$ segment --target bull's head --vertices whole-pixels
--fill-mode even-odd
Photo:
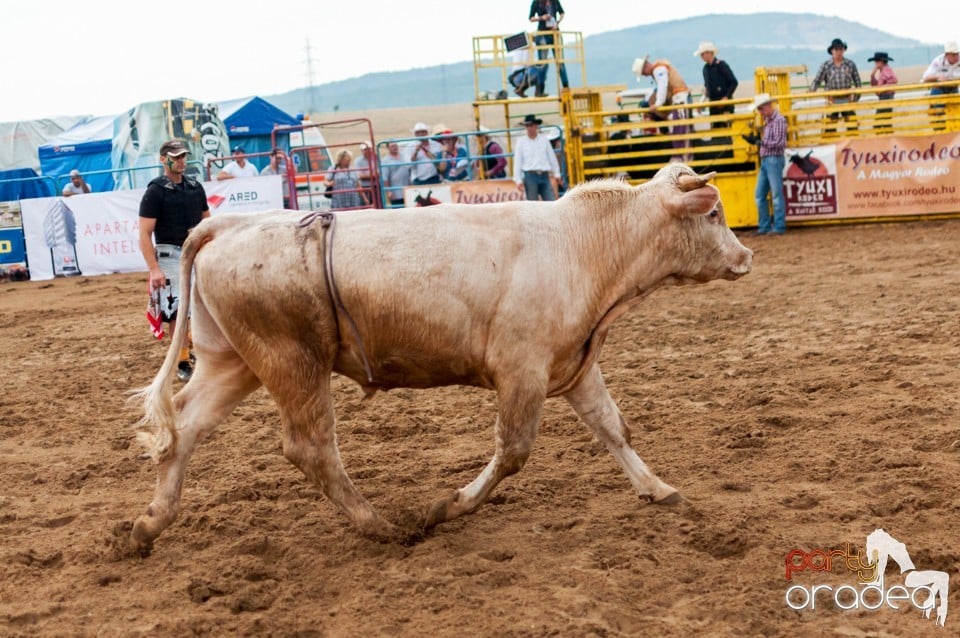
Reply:
[[[726,224],[723,207],[718,189],[708,182],[715,176],[715,172],[699,175],[686,165],[674,163],[662,168],[651,183],[662,189],[661,200],[672,218],[680,222],[672,225],[681,236],[671,243],[679,253],[675,256],[679,269],[674,274],[679,283],[696,282],[705,282],[720,278],[734,280],[751,271],[753,252],[744,246]]]

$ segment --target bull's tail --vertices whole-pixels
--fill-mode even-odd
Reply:
[[[178,320],[163,364],[150,385],[133,391],[130,401],[143,404],[144,415],[136,425],[142,430],[137,433],[137,439],[146,449],[145,455],[160,463],[177,445],[177,432],[173,396],[173,375],[179,360],[179,354],[189,334],[189,318],[192,287],[192,271],[195,258],[201,247],[213,237],[214,226],[207,220],[192,231],[183,245],[180,262],[181,301],[178,310]]]

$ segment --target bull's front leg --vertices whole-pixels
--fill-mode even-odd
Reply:
[[[425,530],[475,510],[482,504],[500,481],[520,470],[528,459],[535,441],[546,395],[547,376],[545,372],[518,374],[498,385],[498,415],[495,427],[495,452],[493,457],[477,478],[451,495],[435,502],[428,511],[424,523]]]
[[[649,498],[653,503],[673,505],[683,501],[678,491],[664,482],[652,473],[630,444],[630,434],[619,410],[606,388],[598,365],[594,364],[583,376],[579,383],[563,396],[579,416],[613,455],[625,471],[630,481],[640,496]]]

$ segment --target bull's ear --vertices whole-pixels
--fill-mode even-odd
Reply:
[[[673,199],[675,203],[671,210],[676,216],[699,215],[706,214],[716,207],[720,199],[718,189],[712,185],[708,184],[708,180],[716,174],[712,173],[703,176],[693,175],[683,175],[678,178],[679,191]]]

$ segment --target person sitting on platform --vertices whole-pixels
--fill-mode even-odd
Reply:
[[[545,69],[532,63],[532,58],[530,45],[511,51],[511,57],[513,64],[510,74],[508,78],[511,84],[515,88],[514,92],[522,98],[527,96],[525,92],[528,88],[534,87],[536,97],[541,97],[545,95],[544,87],[545,75]]]

